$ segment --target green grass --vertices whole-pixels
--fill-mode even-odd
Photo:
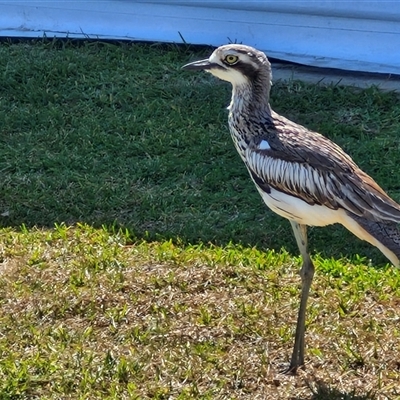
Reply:
[[[0,44],[0,168],[2,172],[0,206],[0,294],[0,399],[243,399],[400,399],[399,326],[400,273],[388,266],[383,255],[337,226],[310,230],[310,244],[317,268],[307,319],[307,369],[296,377],[283,377],[277,373],[290,356],[299,295],[298,253],[288,222],[266,210],[233,146],[227,128],[225,107],[229,103],[230,87],[208,75],[184,72],[180,68],[185,62],[208,55],[211,50],[162,45],[85,42],[38,41]],[[326,135],[342,146],[395,200],[400,200],[399,166],[400,162],[400,108],[396,94],[380,92],[376,87],[364,90],[334,86],[307,85],[298,81],[274,84],[271,101],[275,111]]]

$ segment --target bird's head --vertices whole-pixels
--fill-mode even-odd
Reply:
[[[272,77],[270,64],[265,54],[249,46],[234,44],[230,44],[219,47],[215,50],[208,59],[198,61],[187,64],[181,68],[191,70],[204,70],[223,80],[230,82],[234,87],[261,81],[269,86]]]

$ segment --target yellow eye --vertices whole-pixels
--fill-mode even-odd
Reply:
[[[224,60],[227,64],[233,65],[234,64],[238,61],[238,57],[234,55],[227,55]]]

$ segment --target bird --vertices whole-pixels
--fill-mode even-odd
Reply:
[[[400,231],[398,225],[400,221],[400,207],[370,176],[360,169],[352,159],[342,148],[326,137],[286,118],[272,110],[270,104],[270,93],[272,82],[271,65],[265,53],[252,47],[240,44],[228,44],[216,48],[208,59],[188,63],[181,69],[205,71],[224,81],[231,82],[232,94],[229,106],[228,125],[235,146],[264,202],[272,211],[289,220],[302,258],[301,275],[301,294],[292,354],[289,365],[283,372],[295,375],[299,368],[305,369],[305,323],[307,303],[315,269],[309,253],[307,231],[307,226],[324,226],[337,223],[341,224],[359,238],[377,247],[394,266],[400,267]]]

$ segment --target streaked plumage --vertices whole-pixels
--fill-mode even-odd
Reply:
[[[188,64],[183,68],[205,70],[222,79],[232,83],[232,98],[229,108],[229,125],[234,144],[249,173],[264,201],[274,212],[290,220],[303,260],[301,275],[303,286],[293,352],[290,365],[288,370],[292,372],[304,364],[304,339],[306,303],[314,272],[314,267],[308,252],[306,226],[323,226],[339,222],[360,238],[379,248],[394,265],[400,266],[400,232],[397,225],[400,221],[400,206],[388,196],[372,178],[362,171],[339,146],[323,136],[289,120],[271,110],[269,103],[269,95],[272,77],[270,64],[265,54],[253,48],[242,45],[225,45],[215,50],[209,59]]]

